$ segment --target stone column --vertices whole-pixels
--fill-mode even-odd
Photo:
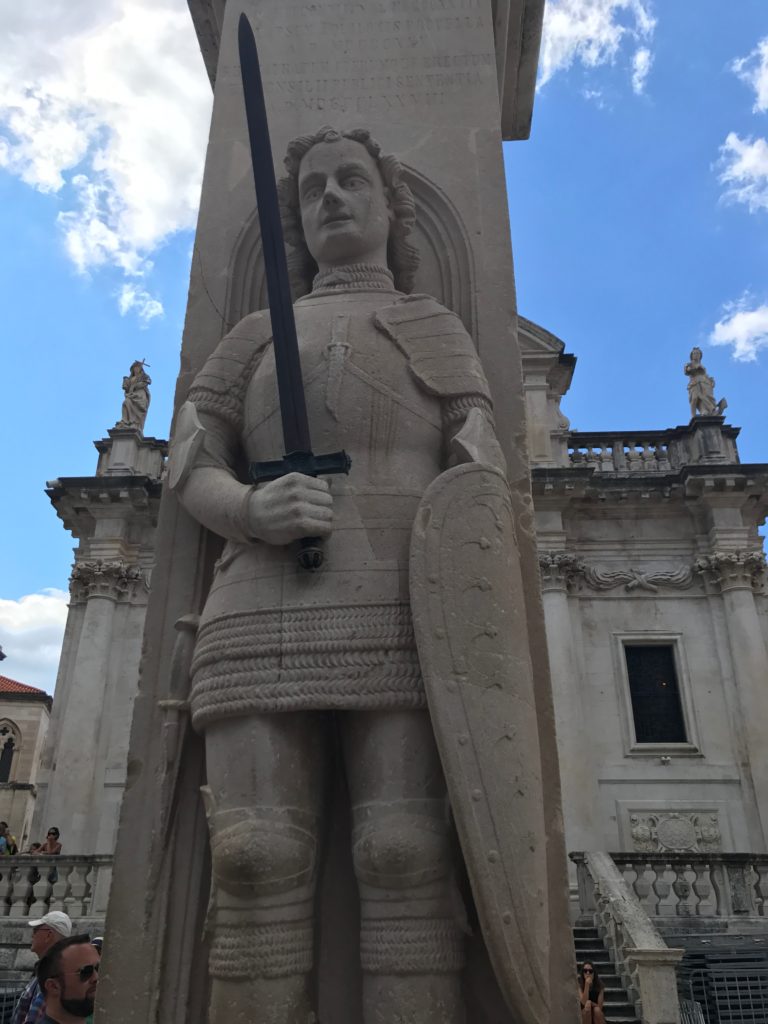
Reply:
[[[109,674],[113,640],[113,626],[117,602],[130,597],[136,587],[145,585],[141,570],[118,561],[77,562],[73,570],[70,587],[73,604],[84,603],[84,612],[77,650],[71,668],[70,682],[55,755],[56,759],[51,769],[46,808],[51,819],[44,827],[54,824],[61,830],[63,843],[67,854],[89,854],[93,852],[99,823],[99,803],[101,799],[104,773],[99,741],[103,717],[105,684]]]
[[[561,775],[561,787],[567,851],[593,851],[602,848],[597,823],[597,799],[596,776],[592,763],[588,725],[583,720],[583,697],[577,652],[575,648],[568,597],[568,587],[581,570],[581,564],[575,556],[561,552],[539,554],[548,653],[552,683]]]
[[[753,593],[761,581],[766,567],[765,556],[759,552],[730,551],[713,553],[698,560],[696,567],[712,589],[722,595],[734,677],[742,721],[736,725],[742,732],[747,753],[762,838],[762,852],[768,851],[768,759],[766,755],[766,738],[768,734],[768,703],[765,696],[768,683],[768,654]]]

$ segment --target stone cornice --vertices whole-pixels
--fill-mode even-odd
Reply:
[[[722,592],[739,589],[756,590],[762,585],[766,569],[766,557],[762,552],[720,551],[697,559],[695,569],[711,586]]]
[[[86,561],[74,564],[70,580],[70,593],[73,604],[86,602],[92,597],[102,597],[117,601],[129,601],[140,594],[148,591],[147,577],[141,567],[128,565],[121,561]]]

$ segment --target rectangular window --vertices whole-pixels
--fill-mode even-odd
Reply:
[[[637,743],[688,743],[675,662],[673,645],[634,645],[624,644],[635,733]]]

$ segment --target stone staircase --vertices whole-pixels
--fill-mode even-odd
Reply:
[[[573,930],[576,957],[579,968],[586,959],[593,962],[605,987],[604,1009],[606,1024],[641,1024],[635,1013],[634,1005],[630,1001],[619,977],[615,970],[615,966],[595,927],[576,925]]]

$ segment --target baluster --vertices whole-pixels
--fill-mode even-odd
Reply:
[[[711,871],[710,864],[706,862],[696,862],[693,867],[696,877],[692,887],[698,901],[695,910],[696,916],[703,917],[715,916],[717,911],[715,898],[711,881]]]
[[[710,871],[710,876],[712,883],[715,899],[715,915],[718,917],[725,917],[729,916],[730,910],[730,905],[727,881],[724,864],[721,862],[713,862]]]
[[[671,464],[669,458],[668,444],[658,444],[656,447],[656,451],[657,463],[659,471],[666,472],[671,471]]]
[[[35,859],[29,867],[28,875],[32,891],[29,912],[30,918],[39,918],[48,912],[52,889],[52,885],[48,878],[48,868]]]
[[[88,899],[89,887],[87,877],[91,868],[90,864],[83,864],[75,863],[71,869],[69,879],[70,887],[69,892],[70,908],[68,912],[71,917],[78,917],[87,916],[90,900]]]
[[[603,442],[601,449],[601,471],[609,473],[615,471],[615,466],[613,448],[611,444],[607,442]]]
[[[678,900],[675,910],[677,917],[689,917],[693,915],[693,905],[692,901],[693,893],[691,884],[696,876],[691,864],[685,863],[671,866],[675,878],[672,884],[672,889]]]
[[[9,889],[7,898],[9,906],[9,916],[15,918],[26,918],[31,897],[31,885],[28,879],[26,871],[22,871],[19,867],[14,866],[9,869]]]
[[[658,899],[653,887],[656,877],[656,873],[651,863],[647,861],[641,871],[638,867],[636,880],[634,886],[634,891],[641,905],[650,916],[655,916],[658,903]]]
[[[655,447],[648,443],[644,443],[642,447],[641,456],[644,472],[652,472],[657,470]]]
[[[65,865],[49,864],[47,867],[47,877],[52,886],[49,909],[52,910],[60,910],[68,912],[68,905],[67,900],[69,887],[68,882],[70,871],[70,865]],[[43,865],[44,870],[47,865]]]
[[[629,471],[636,471],[641,468],[642,464],[641,456],[637,450],[636,442],[627,442],[627,451],[626,453],[627,467]]]
[[[617,864],[628,887],[632,890],[636,892],[635,884],[639,877],[639,872],[636,865],[631,861],[626,861]]]
[[[656,910],[656,915],[660,917],[668,917],[675,916],[675,910],[676,902],[671,884],[675,877],[671,864],[667,863],[656,866],[656,879],[653,885],[653,889],[659,899]]]

